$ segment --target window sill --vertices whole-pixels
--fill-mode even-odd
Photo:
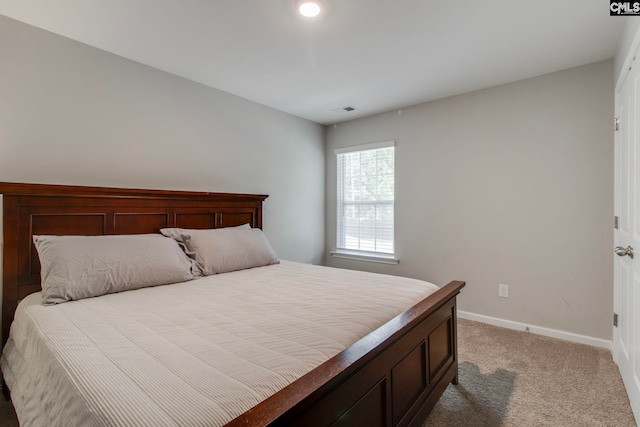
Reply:
[[[375,254],[371,253],[365,253],[353,251],[335,250],[337,251],[330,251],[331,256],[338,258],[371,262],[387,264],[399,264],[399,259],[392,255]]]

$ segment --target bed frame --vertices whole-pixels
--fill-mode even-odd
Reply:
[[[456,297],[465,282],[453,281],[345,350],[229,423],[228,426],[256,426],[275,425],[314,426],[342,425],[357,426],[420,426],[450,382],[457,384],[458,364],[456,334]],[[32,184],[0,183],[0,192],[3,196],[3,216],[4,238],[2,326],[3,345],[7,341],[14,312],[20,300],[29,294],[40,290],[40,265],[32,240],[33,234],[100,235],[154,233],[165,227],[198,228],[216,228],[250,223],[254,227],[262,228],[262,203],[268,196],[258,195],[125,189]]]

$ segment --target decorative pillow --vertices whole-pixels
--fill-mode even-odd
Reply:
[[[179,241],[183,243],[187,254],[195,260],[204,275],[209,275],[280,263],[278,258],[261,230],[257,228],[232,227],[226,228],[203,230],[191,230],[181,229]],[[169,229],[160,230],[164,235],[169,236],[174,232]]]
[[[192,263],[174,240],[166,238],[158,234],[142,235],[74,236],[32,236],[40,258],[43,301],[44,305],[54,304],[112,293],[152,286],[188,281],[193,279]]]

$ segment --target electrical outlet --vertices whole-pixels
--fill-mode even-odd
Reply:
[[[508,298],[509,296],[509,286],[505,284],[499,284],[499,291],[498,293],[499,297]]]

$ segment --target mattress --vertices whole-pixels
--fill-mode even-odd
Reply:
[[[438,289],[435,285],[418,280],[288,262],[280,264],[210,276],[189,282],[135,290],[51,306],[42,306],[40,293],[30,295],[19,304],[1,360],[2,368],[21,426],[211,426],[223,425],[297,379]]]

